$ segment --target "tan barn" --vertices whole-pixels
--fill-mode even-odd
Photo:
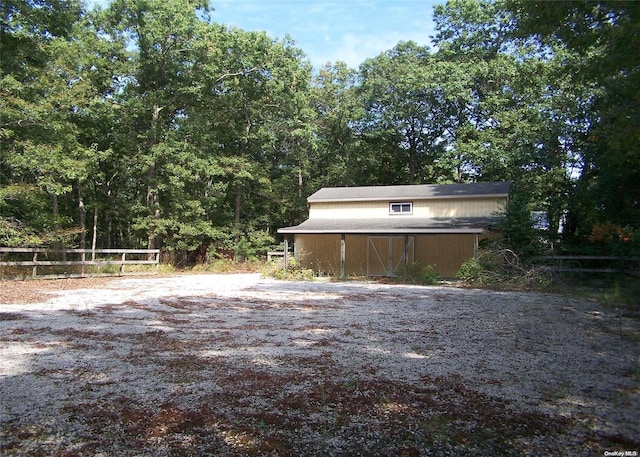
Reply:
[[[308,198],[309,218],[298,226],[282,228],[277,232],[284,235],[288,245],[288,235],[294,235],[294,256],[303,265],[319,273],[337,275],[392,276],[415,262],[427,265],[435,265],[442,277],[453,277],[464,261],[477,255],[479,240],[492,234],[491,228],[506,208],[510,189],[508,181],[463,184],[379,186],[322,188]]]

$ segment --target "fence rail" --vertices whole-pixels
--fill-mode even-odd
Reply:
[[[554,256],[543,256],[535,258],[539,263],[547,266],[556,272],[581,273],[622,273],[639,276],[640,257],[610,256],[567,255],[558,255]]]
[[[105,276],[121,276],[129,274],[157,274],[160,249],[60,249],[0,247],[0,277],[4,279],[67,278]],[[145,265],[144,270],[126,271],[125,265]],[[75,257],[79,260],[68,260],[68,257]],[[117,266],[117,271],[112,270],[112,266]],[[147,266],[153,266],[150,270]]]

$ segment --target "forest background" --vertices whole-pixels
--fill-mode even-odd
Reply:
[[[307,217],[306,197],[322,187],[493,181],[512,181],[511,213],[525,215],[519,228],[531,229],[530,211],[547,213],[549,243],[579,252],[634,254],[640,251],[640,1],[599,1],[451,0],[434,8],[434,49],[405,41],[354,69],[339,61],[315,70],[292,39],[274,40],[264,32],[246,31],[213,22],[209,14],[216,5],[203,0],[112,0],[108,7],[89,11],[79,0],[3,0],[0,42],[0,245],[117,248],[163,248],[179,259],[204,244],[242,257],[266,251],[277,242],[276,228],[298,224]]]

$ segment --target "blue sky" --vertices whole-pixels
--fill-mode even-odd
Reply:
[[[273,38],[283,39],[287,33],[305,53],[316,69],[329,61],[344,60],[351,68],[356,68],[366,59],[392,48],[400,41],[412,40],[421,45],[431,45],[430,36],[436,35],[432,21],[433,6],[445,0],[389,0],[385,1],[367,0],[212,0],[213,9],[212,20],[249,31],[265,31]],[[109,0],[89,0],[89,4],[106,4]]]
[[[316,69],[328,61],[344,60],[350,67],[357,68],[366,58],[373,57],[393,47],[400,41],[412,40],[422,45],[430,45],[430,36],[435,34],[432,18],[434,4],[442,2],[433,0],[389,0],[385,1],[357,0],[216,0],[212,3],[215,10],[212,15],[213,21],[239,27],[245,30],[265,30],[270,37],[281,38],[289,34],[310,59]]]

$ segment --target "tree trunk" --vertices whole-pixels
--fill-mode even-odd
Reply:
[[[111,248],[111,244],[113,235],[113,218],[110,214],[107,218],[107,223],[106,244],[106,248]]]
[[[147,201],[147,206],[153,216],[154,221],[158,220],[160,215],[159,205],[158,190],[155,184],[155,167],[152,165],[148,173],[148,181],[146,201]],[[148,238],[147,249],[157,249],[157,236],[155,223],[152,223],[148,228]]]
[[[84,204],[82,184],[78,181],[78,201],[79,217],[80,239],[80,249],[85,249],[86,245],[86,209]]]
[[[235,225],[239,227],[241,220],[241,213],[242,191],[242,185],[238,184],[236,187],[235,203],[234,214],[234,221]]]
[[[95,204],[93,215],[93,222],[92,243],[92,248],[91,246],[92,252],[92,261],[95,261],[95,253],[97,237],[97,232],[98,212],[98,208],[97,203]]]
[[[52,206],[53,226],[56,231],[59,227],[58,225],[59,215],[59,211],[57,195],[54,193],[51,194]]]
[[[56,194],[52,192],[51,196],[52,202],[53,228],[57,235],[59,235],[58,230],[59,232],[59,223],[58,225],[59,217],[59,212],[58,199]],[[55,248],[60,249],[64,249],[64,244],[62,240],[57,240],[54,244]],[[66,253],[62,251],[62,261],[66,261]]]
[[[408,167],[409,169],[408,184],[415,184],[417,171],[417,153],[412,148],[408,153],[409,157],[408,162],[409,162]]]
[[[149,210],[153,217],[153,222],[148,228],[147,249],[155,249],[159,248],[156,222],[160,217],[160,207],[155,159],[154,159],[147,173],[147,189],[146,202]],[[153,146],[157,143],[157,136],[159,117],[162,107],[155,104],[153,108],[151,129],[152,133],[149,143],[151,155]]]

